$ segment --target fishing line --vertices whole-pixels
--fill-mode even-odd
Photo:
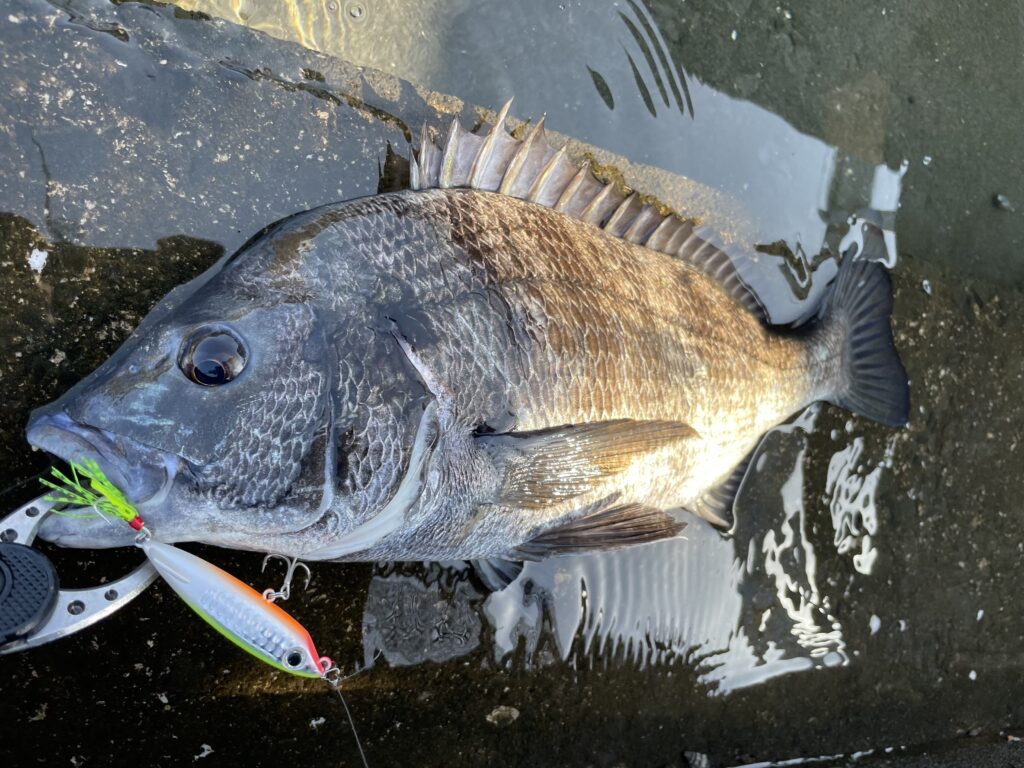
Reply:
[[[383,651],[378,649],[369,663],[347,676],[341,678],[339,668],[332,663],[331,668],[325,671],[322,679],[336,691],[344,708],[358,749],[365,768],[369,768],[367,760],[349,707],[341,691],[342,684],[360,675],[371,667]]]
[[[367,760],[355,725],[354,720],[346,700],[341,691],[340,686],[332,686],[337,694],[343,706],[364,767],[369,768]]]

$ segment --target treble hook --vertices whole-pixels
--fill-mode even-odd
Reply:
[[[271,553],[266,555],[262,563],[261,572],[264,572],[269,561],[276,558],[281,559],[287,564],[287,568],[283,584],[277,591],[269,588],[262,593],[265,600],[272,603],[279,599],[286,600],[290,598],[291,585],[296,569],[301,568],[306,574],[304,589],[308,588],[311,580],[311,572],[308,566],[295,558],[291,558],[285,555]]]

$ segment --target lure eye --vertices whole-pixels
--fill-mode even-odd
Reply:
[[[224,328],[206,327],[195,331],[184,343],[179,358],[179,367],[190,380],[202,386],[211,387],[226,384],[238,376],[244,368],[246,360],[246,349],[240,339],[232,332]]]
[[[299,649],[295,648],[287,651],[284,657],[284,664],[290,669],[299,669],[303,663],[303,655]]]

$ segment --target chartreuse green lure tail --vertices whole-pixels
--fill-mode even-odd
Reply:
[[[40,482],[52,491],[43,498],[48,501],[72,505],[78,507],[90,507],[99,514],[124,520],[135,530],[141,530],[144,524],[136,509],[123,494],[104,474],[95,460],[86,458],[79,463],[69,462],[71,474],[70,478],[55,467],[51,468],[51,475],[61,482],[60,486],[47,478],[41,478]],[[58,512],[58,514],[76,514],[74,513]],[[88,481],[88,488],[82,481]]]

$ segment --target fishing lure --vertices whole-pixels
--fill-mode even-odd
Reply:
[[[227,572],[184,550],[156,541],[138,512],[119,489],[105,476],[95,460],[83,459],[80,463],[70,462],[71,477],[52,467],[52,475],[60,484],[46,478],[40,481],[51,490],[45,500],[90,509],[102,517],[123,520],[138,532],[134,540],[169,586],[202,618],[218,632],[239,647],[273,667],[298,676],[322,679],[336,692],[344,708],[364,767],[369,767],[351,713],[340,687],[342,680],[340,669],[327,656],[319,656],[309,632],[288,613],[275,604],[276,599],[288,596],[288,587],[297,562],[290,563],[284,589],[280,591],[267,590],[261,594]],[[54,512],[74,516],[82,513]]]
[[[268,664],[283,671],[305,677],[320,678],[334,685],[340,678],[340,672],[329,657],[319,655],[308,631],[269,597],[261,594],[225,571],[188,552],[155,540],[136,509],[103,473],[95,460],[85,459],[80,463],[70,463],[70,478],[55,467],[51,471],[58,484],[46,478],[41,481],[52,490],[46,500],[92,509],[99,515],[123,520],[138,532],[135,541],[170,587],[205,621],[234,644]]]
[[[151,535],[144,535],[137,543],[170,587],[202,618],[223,636],[244,650],[280,670],[305,677],[322,678],[337,669],[329,657],[318,655],[309,632],[289,614],[255,590],[223,570],[188,552],[154,540]]]

